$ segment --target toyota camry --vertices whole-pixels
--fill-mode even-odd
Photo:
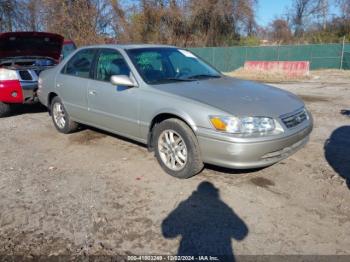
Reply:
[[[59,132],[70,133],[76,130],[79,124],[90,125],[128,138],[145,144],[153,151],[160,165],[166,173],[179,178],[188,178],[197,174],[203,169],[204,163],[235,169],[246,169],[266,167],[286,158],[301,148],[307,143],[313,124],[312,116],[302,101],[294,94],[268,85],[229,77],[222,74],[210,65],[189,51],[171,46],[153,45],[100,45],[80,48],[55,67],[40,73],[38,95],[41,102],[48,107],[55,127]]]

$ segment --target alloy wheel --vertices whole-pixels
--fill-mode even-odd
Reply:
[[[184,168],[187,162],[188,157],[187,152],[187,148],[183,138],[176,132],[172,130],[164,130],[159,137],[158,142],[158,148],[159,154],[163,163],[171,170],[178,171]]]
[[[65,113],[63,107],[61,103],[55,103],[53,106],[53,114],[56,125],[61,129],[63,129],[65,126],[66,122]]]

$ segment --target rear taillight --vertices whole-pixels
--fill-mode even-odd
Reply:
[[[11,103],[23,103],[24,100],[22,88],[19,80],[0,80],[0,102]]]
[[[18,80],[18,76],[15,70],[6,69],[4,68],[0,68],[0,81],[13,80]]]
[[[23,103],[23,100],[24,101],[22,88],[16,71],[14,70],[6,69],[4,68],[0,68],[0,102],[11,103]]]

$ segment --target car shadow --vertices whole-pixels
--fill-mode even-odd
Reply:
[[[89,130],[103,135],[110,136],[123,141],[128,142],[141,147],[146,148],[150,153],[154,154],[154,152],[149,150],[148,146],[144,144],[117,134],[112,133],[104,130],[86,125],[81,124],[80,123],[79,128],[76,132],[80,132],[82,131]],[[254,173],[264,169],[268,167],[257,168],[251,169],[232,169],[218,166],[210,164],[205,164],[204,167],[203,172],[205,173],[206,171],[211,172],[217,172],[226,174],[230,175],[239,174],[245,174]]]
[[[26,103],[24,104],[14,104],[11,106],[11,110],[7,117],[17,116],[20,115],[27,114],[31,114],[47,112],[47,108],[43,105],[40,103]]]
[[[205,170],[211,171],[218,172],[226,174],[245,174],[254,173],[264,169],[268,167],[257,168],[247,169],[234,169],[222,167],[210,164],[205,164]]]
[[[342,126],[333,131],[330,137],[326,141],[324,147],[324,151],[325,157],[329,164],[338,175],[344,178],[349,189],[350,189],[350,126]]]
[[[249,230],[247,226],[241,218],[224,202],[220,198],[219,190],[211,183],[206,181],[199,184],[198,188],[185,200],[178,205],[162,222],[162,233],[165,238],[172,239],[181,236],[181,240],[177,255],[180,256],[215,256],[221,261],[235,261],[234,252],[232,248],[232,239],[239,241],[243,240],[248,234]]]

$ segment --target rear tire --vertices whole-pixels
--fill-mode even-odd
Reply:
[[[5,117],[9,115],[11,111],[11,105],[6,103],[0,102],[0,118]]]
[[[78,129],[78,123],[75,122],[71,120],[69,115],[64,106],[61,100],[57,95],[56,97],[54,97],[51,103],[51,114],[54,125],[58,131],[62,133],[67,134],[74,132]]]
[[[184,179],[189,178],[197,174],[202,170],[204,165],[201,156],[197,138],[189,126],[181,120],[174,118],[170,118],[158,124],[154,128],[154,139],[153,143],[155,151],[155,155],[160,165],[166,173],[177,178]]]

